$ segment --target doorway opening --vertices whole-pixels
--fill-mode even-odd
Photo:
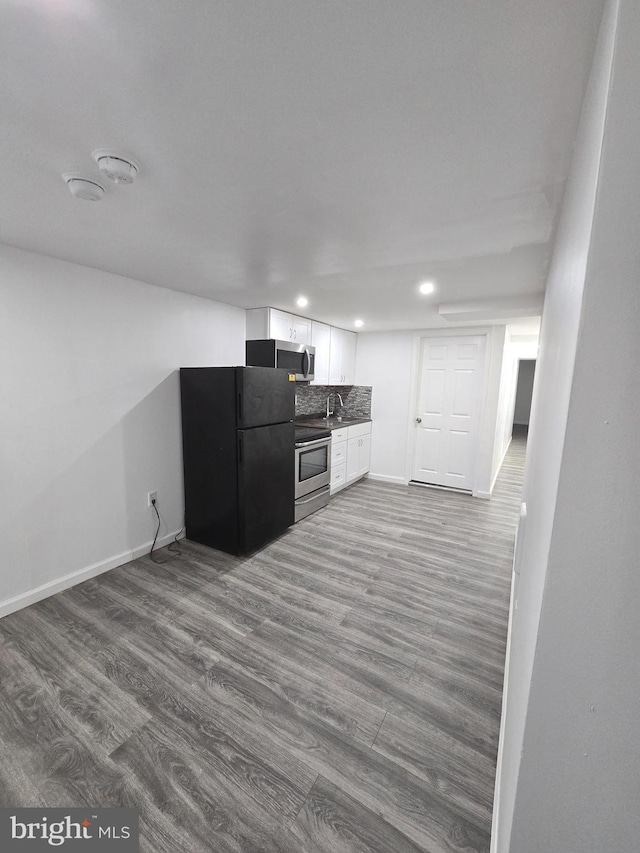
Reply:
[[[534,380],[536,363],[536,359],[520,359],[518,365],[515,400],[513,419],[513,436],[527,436],[529,427]]]

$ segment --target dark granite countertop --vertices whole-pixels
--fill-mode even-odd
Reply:
[[[326,428],[330,430],[335,430],[359,424],[370,423],[373,421],[369,418],[358,418],[344,417],[340,419],[335,417],[331,417],[327,419],[319,415],[313,416],[302,416],[295,419],[295,424],[299,426],[319,427]]]

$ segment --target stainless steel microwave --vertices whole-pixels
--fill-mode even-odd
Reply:
[[[295,374],[296,381],[310,381],[314,379],[315,357],[315,347],[309,345],[271,339],[246,341],[246,362],[247,366],[275,367],[287,370],[290,374]]]

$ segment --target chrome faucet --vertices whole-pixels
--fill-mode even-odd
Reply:
[[[337,397],[341,408],[344,407],[343,400],[339,392],[333,392],[328,395],[326,403],[326,419],[327,419],[334,414],[334,410],[330,409],[330,402],[332,397]]]

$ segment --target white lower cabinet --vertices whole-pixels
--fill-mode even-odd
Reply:
[[[359,464],[357,476],[360,477],[364,476],[370,469],[371,441],[371,433],[361,436],[358,456],[359,458]]]
[[[347,455],[346,478],[346,482],[351,482],[358,478],[359,460],[359,450],[360,438],[355,437],[348,440]]]
[[[331,474],[330,493],[333,493],[346,485],[346,464],[343,463],[332,468]]]
[[[363,476],[369,471],[370,457],[371,423],[365,423],[352,426],[332,432],[331,457],[332,461],[331,478],[331,490],[332,494]]]

